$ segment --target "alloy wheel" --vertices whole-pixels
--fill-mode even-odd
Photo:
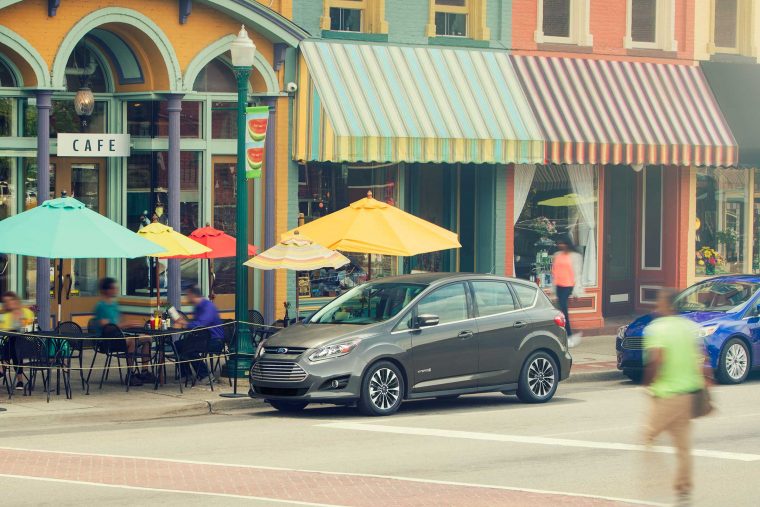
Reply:
[[[741,379],[745,374],[747,369],[748,363],[747,353],[744,347],[738,343],[734,343],[727,350],[725,358],[725,363],[726,371],[731,378],[735,380]]]
[[[538,397],[545,397],[552,389],[555,382],[555,373],[552,365],[545,357],[537,357],[530,365],[528,371],[528,385],[532,393]]]
[[[395,372],[388,368],[380,368],[372,374],[369,384],[369,394],[373,405],[381,410],[388,410],[396,404],[400,396],[400,382]]]

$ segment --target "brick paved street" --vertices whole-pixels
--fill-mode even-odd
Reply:
[[[526,492],[495,488],[453,485],[357,475],[269,469],[264,468],[157,460],[74,453],[58,453],[5,449],[0,449],[0,461],[7,464],[1,474],[99,484],[191,492],[211,493],[323,504],[363,507],[402,506],[460,506],[485,507],[497,505],[568,506],[609,506],[630,504],[583,497]]]

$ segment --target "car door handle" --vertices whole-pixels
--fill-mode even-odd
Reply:
[[[458,334],[458,338],[462,339],[463,340],[468,339],[473,337],[473,332],[471,331],[463,331]]]
[[[527,323],[524,321],[518,321],[513,324],[514,329],[515,328],[522,328],[526,327]]]

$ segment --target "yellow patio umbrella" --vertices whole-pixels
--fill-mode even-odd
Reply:
[[[158,222],[154,222],[139,230],[137,234],[157,244],[166,250],[149,256],[160,258],[197,255],[209,252],[211,249],[192,239],[177,232],[172,228]],[[159,269],[158,261],[156,261],[156,277],[157,307],[160,307],[160,292]]]
[[[563,196],[548,199],[538,202],[538,205],[554,207],[569,207],[589,203],[596,202],[596,198],[592,196],[581,196],[575,193],[571,193]]]
[[[367,197],[353,203],[347,207],[299,227],[298,230],[320,244],[330,249],[348,252],[402,256],[411,256],[424,253],[461,247],[457,234],[406,212],[396,207],[374,199],[369,191]],[[284,233],[284,237],[292,236],[292,231]]]
[[[244,265],[262,270],[285,269],[297,271],[311,271],[322,268],[337,268],[349,263],[349,259],[338,252],[329,249],[300,234],[299,230],[294,230],[292,236],[283,240],[278,244],[245,262]],[[299,315],[299,302],[298,289],[296,286],[296,320]]]

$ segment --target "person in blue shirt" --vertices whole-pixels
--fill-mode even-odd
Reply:
[[[122,318],[117,299],[119,291],[115,278],[105,277],[100,282],[100,288],[101,298],[96,305],[93,311],[94,315],[94,327],[96,332],[99,337],[103,327],[110,324],[122,327],[126,324]],[[133,358],[137,358],[136,349],[139,343],[141,347],[142,365],[142,371],[130,376],[130,386],[140,386],[144,383],[155,383],[155,378],[149,369],[151,362],[151,339],[147,337],[138,339],[126,338],[127,359],[128,367],[138,368]]]
[[[204,297],[200,289],[196,286],[192,286],[187,291],[187,296],[190,303],[194,306],[193,317],[190,321],[182,317],[177,323],[187,329],[204,328],[210,327],[209,331],[210,335],[209,350],[210,354],[218,354],[222,352],[224,344],[224,328],[221,327],[222,321],[219,315],[219,311],[212,301]],[[203,360],[191,363],[200,382],[205,381],[209,373],[207,366]],[[186,362],[182,366],[183,376],[188,376],[190,372]],[[178,352],[182,355],[182,345],[183,339],[176,343]]]

